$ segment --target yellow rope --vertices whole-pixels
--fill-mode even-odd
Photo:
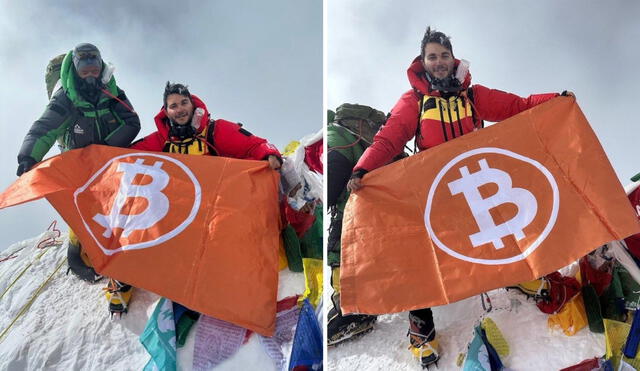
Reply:
[[[43,251],[24,268],[21,272],[5,289],[0,296],[0,300],[9,290],[22,276],[33,264],[33,263],[41,258],[49,249],[48,248]]]
[[[20,311],[17,315],[11,322],[0,334],[0,343],[3,338],[9,330],[15,323],[28,309],[40,293],[44,287],[59,270],[66,261],[67,259],[65,256],[60,262],[54,271],[38,288],[33,295],[26,304],[22,307]]]

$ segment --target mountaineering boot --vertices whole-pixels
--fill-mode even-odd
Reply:
[[[128,305],[131,297],[132,291],[132,286],[125,284],[111,278],[106,288],[104,288],[107,301],[109,305],[109,311],[112,317],[115,313],[120,316],[128,311]]]
[[[429,324],[424,320],[410,312],[409,317],[410,327],[407,335],[409,336],[410,341],[410,345],[408,349],[412,352],[414,356],[420,360],[423,369],[435,364],[437,368],[437,362],[439,358],[438,342],[435,336],[435,329],[432,322]]]
[[[516,289],[518,290],[529,298],[540,299],[544,299],[549,297],[549,283],[545,278],[541,278],[534,280],[520,283],[515,286],[509,286],[505,288],[510,289]]]
[[[79,278],[90,283],[95,283],[101,280],[103,277],[97,273],[92,266],[87,254],[84,252],[78,239],[70,232],[70,237],[67,252],[67,258],[68,266],[67,275],[70,270]]]
[[[327,343],[328,346],[333,346],[348,340],[351,340],[359,337],[373,330],[373,326],[377,319],[377,316],[369,315],[348,315],[344,316],[341,312],[334,307],[332,307],[328,315],[327,334],[328,338]]]

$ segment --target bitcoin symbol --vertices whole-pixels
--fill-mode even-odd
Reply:
[[[485,158],[478,161],[481,170],[471,174],[466,166],[459,168],[461,178],[447,184],[452,195],[463,193],[478,226],[480,231],[469,236],[473,246],[476,247],[491,242],[497,250],[504,247],[501,238],[513,234],[517,241],[525,237],[523,230],[534,218],[537,212],[537,202],[535,196],[530,192],[521,188],[513,188],[511,178],[507,172],[494,168],[490,168]],[[489,210],[505,203],[511,203],[516,205],[518,211],[515,217],[501,224],[496,226]],[[481,195],[478,188],[483,185],[494,182],[498,187],[497,193],[485,199]]]
[[[152,166],[143,164],[144,159],[139,159],[134,163],[119,163],[117,172],[124,172],[117,195],[109,215],[105,215],[97,213],[92,219],[106,229],[102,235],[108,239],[116,227],[124,229],[123,236],[128,237],[133,231],[147,229],[165,217],[169,209],[169,200],[161,191],[169,184],[169,175],[161,167],[163,163],[157,160]],[[136,214],[122,214],[122,210],[128,198],[145,198],[148,202],[147,208],[142,213]],[[144,185],[133,184],[134,179],[139,174],[152,177],[152,182]]]

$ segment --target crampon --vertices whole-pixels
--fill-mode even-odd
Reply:
[[[131,296],[132,288],[130,285],[124,284],[111,278],[106,288],[104,288],[108,304],[108,308],[112,320],[115,314],[119,318],[121,318],[122,314],[128,312],[128,306]]]
[[[438,366],[439,355],[438,348],[438,341],[435,339],[428,341],[424,335],[409,330],[408,334],[410,338],[411,343],[408,348],[415,357],[419,359],[423,369],[428,369],[432,365]]]

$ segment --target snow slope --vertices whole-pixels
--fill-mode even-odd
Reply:
[[[473,328],[485,315],[493,319],[510,345],[511,354],[502,361],[506,367],[516,371],[537,370],[556,370],[576,364],[583,360],[604,355],[605,351],[604,335],[591,333],[587,327],[571,337],[565,335],[559,330],[550,330],[547,325],[547,315],[540,311],[532,300],[527,301],[523,295],[514,290],[497,289],[488,293],[494,309],[488,314],[483,310],[480,296],[476,296],[451,304],[433,308],[434,320],[440,343],[441,359],[437,370],[461,370],[455,363],[459,353],[465,352],[473,334]],[[356,340],[341,344],[328,350],[328,370],[421,370],[418,360],[414,358],[408,350],[408,312],[380,316],[373,331]]]
[[[46,252],[40,258],[36,259],[43,251],[35,247],[44,234],[36,238],[17,243],[4,250],[0,259],[16,255],[15,258],[0,262],[0,296],[28,264],[33,263],[0,300],[0,335],[6,329],[37,290],[62,262],[61,268],[55,273],[27,310],[0,339],[0,370],[141,370],[149,360],[149,355],[138,340],[160,296],[140,289],[135,289],[128,314],[119,319],[110,320],[102,288],[106,285],[106,279],[94,285],[83,282],[71,274],[66,275],[66,243],[46,248]],[[275,366],[261,346],[258,336],[254,334],[246,345],[242,346],[237,354],[219,366],[218,370],[235,370],[248,369],[275,370]],[[292,273],[286,269],[280,273],[279,298],[302,293],[304,289],[304,276],[300,273]],[[178,370],[191,370],[195,337],[195,326],[191,331],[184,347],[178,350]],[[290,347],[283,352],[289,354]]]

